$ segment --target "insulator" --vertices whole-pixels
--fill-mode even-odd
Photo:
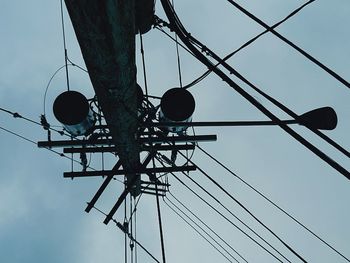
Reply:
[[[64,128],[71,134],[75,136],[84,135],[89,134],[94,126],[96,119],[94,114],[90,107],[88,101],[85,96],[80,93],[76,91],[65,91],[58,96],[55,100],[53,106],[53,111],[56,118],[59,122],[63,124]]]
[[[161,99],[160,108],[160,114],[159,114],[161,122],[174,122],[178,123],[185,122],[192,122],[192,116],[194,112],[195,108],[195,101],[192,95],[188,90],[181,88],[173,88],[164,93]],[[169,131],[176,133],[181,133],[186,130],[188,126],[169,126],[163,128]]]

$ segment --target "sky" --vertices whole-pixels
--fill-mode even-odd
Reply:
[[[103,224],[104,216],[93,209],[89,214],[84,212],[85,207],[102,182],[102,178],[64,179],[62,173],[71,169],[70,161],[0,129],[0,262],[85,262],[124,262],[124,235],[111,223],[107,226]],[[196,128],[195,134],[217,134],[217,142],[207,142],[200,145],[234,172],[300,221],[350,259],[350,235],[348,202],[350,198],[350,181],[328,165],[278,127]],[[0,107],[38,121],[45,108],[48,121],[53,125],[59,125],[52,114],[52,104],[56,96],[66,89],[64,70],[60,71],[52,80],[44,106],[45,89],[53,73],[64,64],[64,60],[59,1],[8,1],[0,0],[0,30],[1,36]],[[330,106],[337,112],[338,124],[337,129],[323,132],[346,149],[350,149],[349,131],[350,127],[350,94],[348,88],[271,34],[267,34],[229,60],[230,65],[264,91],[299,114],[319,107]],[[349,79],[350,38],[348,32],[350,4],[347,0],[325,1],[318,0],[293,17],[276,30],[346,79]],[[196,149],[192,160],[210,175],[309,262],[347,262],[249,188]],[[189,32],[221,56],[228,54],[264,29],[225,1],[193,1],[175,0],[175,7],[179,17]],[[190,89],[196,100],[196,109],[192,119],[198,121],[231,120],[267,120],[264,116],[218,77],[213,74]],[[228,262],[225,258],[214,249],[175,214],[161,198],[161,207],[167,262]],[[170,192],[210,226],[249,262],[278,262],[194,196],[191,192],[169,175]],[[144,38],[148,85],[151,95],[160,96],[167,90],[179,86],[175,43],[158,30],[152,29]],[[137,239],[161,261],[161,254],[155,197],[142,195],[137,210]],[[300,262],[236,204],[197,171],[189,173],[191,177],[227,206],[231,212],[258,232],[292,262]],[[256,0],[236,2],[272,26],[305,1]],[[35,141],[47,140],[47,133],[39,126],[0,112],[0,126]],[[350,160],[302,126],[292,126],[296,131],[349,171]],[[205,71],[205,67],[180,48],[182,79],[186,85]],[[68,54],[71,60],[84,68],[84,62],[68,16],[65,11],[65,20]],[[91,98],[94,93],[87,74],[75,67],[70,67],[71,87]],[[108,212],[121,192],[123,185],[115,179],[96,205],[100,210]],[[286,115],[232,76],[233,80],[255,97],[258,101],[282,119],[289,119]],[[139,42],[137,48],[138,83],[143,83]],[[245,227],[206,196],[207,200],[238,225]],[[138,262],[155,262],[138,248]],[[178,174],[179,178],[188,186],[205,197],[184,175]],[[91,165],[96,168],[101,168],[101,156],[93,155]],[[163,19],[167,19],[158,0],[155,13]],[[106,155],[106,167],[113,167],[116,159]],[[122,222],[124,214],[119,210],[115,218]],[[168,193],[167,199],[175,203],[175,199]],[[54,139],[63,139],[58,135],[54,135]],[[239,262],[244,262],[234,253]]]

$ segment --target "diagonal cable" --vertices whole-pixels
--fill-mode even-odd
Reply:
[[[270,199],[265,195],[250,184],[247,182],[242,178],[231,170],[225,165],[197,144],[197,148],[223,168],[251,189],[283,213],[311,234],[320,241],[347,261],[350,262],[350,261],[344,254],[340,252],[334,247],[311,230],[297,219]]]
[[[302,49],[282,35],[276,31],[260,19],[245,9],[234,1],[232,0],[225,0],[227,1],[234,6],[243,13],[256,22],[283,41],[300,53],[309,60],[321,68],[336,79],[347,87],[350,88],[350,83],[347,81],[342,77],[332,70],[315,58]]]

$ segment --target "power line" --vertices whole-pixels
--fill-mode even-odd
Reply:
[[[198,234],[205,240],[217,251],[230,262],[233,262],[221,251],[210,241],[190,223],[179,213],[173,208],[164,200],[164,203],[178,216],[189,226]],[[238,262],[237,260],[236,262]]]
[[[143,40],[141,32],[139,33],[140,37],[140,49],[142,60],[143,69],[143,73],[145,89],[146,96],[148,96],[148,92],[147,77],[146,71],[145,58],[143,43]]]
[[[221,162],[197,144],[198,149],[200,150],[210,158],[231,174],[242,182],[247,186],[258,194],[275,207],[307,231],[339,255],[347,261],[350,262],[348,258],[342,253],[340,252],[335,248],[315,233],[302,223],[293,216],[271,200],[261,192],[255,188],[231,170]]]
[[[284,262],[262,245],[252,237],[248,234],[231,220],[212,205],[197,193],[181,180],[175,174],[171,172],[172,176],[193,194],[208,206],[212,209],[223,218],[247,237],[260,247],[266,252],[276,259],[277,261],[282,262]],[[249,229],[255,234],[262,240],[270,246],[271,246],[266,240],[253,230]],[[219,204],[227,210],[231,215],[235,216],[230,210],[219,202]],[[286,261],[290,262],[288,259]],[[185,172],[184,174],[187,176]]]
[[[122,224],[118,222],[113,218],[111,219],[115,224],[116,222],[116,226],[124,233],[126,233],[130,240],[131,240],[137,244],[139,246],[155,261],[159,263],[161,262],[155,258],[152,253],[148,250],[138,241],[132,236],[132,234],[127,231],[128,230],[124,228]],[[94,206],[93,207],[94,209],[100,213],[106,216],[108,215],[101,210]]]
[[[287,258],[280,252],[274,247],[265,239],[260,235],[252,228],[236,215],[225,206],[215,197],[208,191],[198,183],[188,176],[187,175],[185,176],[189,179],[203,191],[207,194],[214,200],[230,214],[243,225],[258,237],[266,244],[282,257],[287,261],[290,262],[292,262]]]
[[[212,62],[207,59],[202,53],[208,54],[218,61],[233,74],[255,90],[260,90],[229,65],[226,63],[211,50],[196,39],[188,32],[184,28],[168,0],[161,0],[164,9],[168,17],[182,41],[188,46],[196,56],[199,61],[200,61],[210,69],[242,96],[261,112],[277,124],[282,129],[296,140],[307,148],[333,168],[350,180],[350,173],[346,169],[323,152],[303,137],[281,121],[278,117],[261,104],[252,96],[231,79],[230,77],[221,70],[215,67]]]
[[[34,141],[24,136],[14,132],[5,128],[0,126],[0,129],[6,132],[22,139],[35,145],[37,145],[38,144]],[[54,153],[60,156],[68,159],[72,161],[81,165],[81,162],[76,160],[69,157],[63,153],[61,153],[52,149],[45,147],[43,148]],[[92,170],[97,170],[91,167],[87,167],[90,168]]]
[[[214,242],[224,251],[234,260],[237,262],[239,262],[237,259],[214,238],[213,237],[213,236],[204,229],[187,214],[180,208],[175,204],[168,198],[164,198],[167,200],[181,213],[187,218],[197,227],[202,231]],[[165,200],[164,201],[165,203]]]
[[[157,210],[158,219],[160,234],[161,243],[161,247],[162,253],[163,263],[166,263],[165,250],[164,239],[162,223],[161,213],[160,206],[158,191],[157,181],[155,181],[156,196]],[[154,167],[155,167],[154,160],[154,158],[152,158]]]
[[[234,248],[226,241],[215,231],[190,209],[181,201],[177,198],[169,191],[169,194],[183,207],[200,222],[208,229],[218,238],[233,251],[242,259],[244,260],[244,262],[248,263],[248,261]],[[186,213],[181,210],[182,212],[182,213],[186,214]],[[210,236],[212,235],[208,234],[206,234]],[[167,197],[165,198],[169,200]],[[214,239],[213,237],[210,238]]]
[[[15,118],[22,119],[42,127],[46,130],[50,131],[54,131],[63,136],[67,136],[72,139],[77,140],[81,140],[75,137],[72,137],[72,135],[68,134],[62,130],[58,130],[51,127],[46,121],[45,116],[41,123],[37,122],[32,119],[23,116],[17,112],[13,112],[7,109],[1,108],[0,106],[0,111],[7,113],[11,115]],[[42,147],[61,156],[67,158],[72,161],[81,165],[83,165],[81,161],[76,160],[71,157],[69,157],[64,154],[51,149],[52,148]],[[37,142],[31,140],[26,138],[25,137],[14,133],[10,131],[3,128],[5,130],[14,135],[32,143],[36,145],[37,145]],[[90,166],[91,160],[91,153],[90,155],[90,159],[87,165],[86,164],[86,168],[90,168],[92,170],[97,170]],[[124,183],[119,180],[120,179],[114,178],[112,179],[116,180],[120,183]],[[43,117],[45,115],[42,115],[42,119]]]
[[[175,42],[176,42],[176,39],[165,31],[159,26],[157,24],[156,29],[157,29],[164,34],[169,38]],[[184,45],[178,42],[179,46],[180,46],[190,54],[194,57],[196,58],[192,51],[189,49]],[[169,26],[171,26],[164,21],[161,22],[166,24],[163,25]],[[159,18],[158,18],[159,20],[161,19]]]
[[[269,32],[269,30],[266,30],[252,38],[242,45],[237,49],[229,54],[223,58],[223,61],[226,61],[240,51],[247,47],[258,39],[262,36]],[[315,1],[316,0],[309,0],[309,1],[305,3],[296,9],[288,15],[283,19],[272,26],[270,27],[273,29],[279,26],[295,15],[299,12],[305,7]],[[208,76],[208,75],[213,71],[209,69],[200,76],[185,86],[183,87],[187,89],[197,84]],[[222,63],[219,62],[214,66],[217,67]]]
[[[63,39],[64,51],[65,64],[66,76],[67,88],[68,92],[70,90],[69,79],[68,63],[68,59],[66,43],[65,29],[64,22],[63,5],[63,0],[60,0],[60,11],[61,17],[62,35]]]
[[[299,115],[294,112],[290,109],[257,87],[234,69],[224,61],[236,52],[231,53],[223,59],[222,59],[216,55],[206,47],[196,40],[194,40],[192,36],[189,36],[188,39],[192,38],[192,40],[196,41],[196,45],[200,44],[201,49],[204,50],[217,60],[218,62],[215,66],[207,60],[206,61],[212,65],[207,65],[209,70],[199,77],[184,87],[188,88],[198,83],[206,77],[213,71],[220,71],[215,73],[222,77],[228,84],[242,95],[242,93],[237,90],[238,85],[231,80],[222,72],[217,69],[217,65],[222,65],[233,74],[253,89],[270,102],[292,117],[297,120],[299,119]],[[350,177],[349,173],[341,166],[337,163],[332,160],[326,155],[322,152],[316,153],[318,149],[315,147],[311,150],[305,143],[312,147],[312,145],[305,140],[301,143],[308,148],[334,168],[339,172],[347,177]],[[345,155],[350,158],[350,152],[326,135],[319,130],[313,128],[309,126],[304,126],[339,151]],[[292,16],[296,12],[310,3],[310,1],[289,15]],[[255,107],[260,108],[257,107],[260,103],[249,100]],[[197,57],[192,53],[191,54],[205,64],[205,62]],[[166,23],[163,24],[167,26],[171,29],[170,25]],[[246,99],[248,98],[244,96]],[[301,141],[297,139],[299,142]]]
[[[182,81],[181,64],[179,50],[179,46],[177,34],[175,33],[176,50],[177,61],[178,73],[179,78],[179,82],[181,89],[183,86]],[[174,0],[172,0],[172,5],[175,10]]]
[[[258,218],[248,209],[237,199],[225,189],[207,173],[202,169],[196,165],[193,161],[190,160],[189,162],[197,167],[198,170],[208,179],[222,191],[232,200],[237,204],[261,225],[277,239],[291,252],[296,256],[302,261],[305,263],[308,262],[300,255],[289,245],[283,240]],[[187,177],[190,179],[198,185],[191,177]],[[181,155],[186,159],[185,155],[184,155],[180,152]],[[205,190],[204,187],[203,190]]]
[[[286,43],[300,53],[309,60],[321,68],[336,79],[347,87],[350,88],[350,83],[343,78],[335,72],[323,64],[315,58],[302,49],[292,42],[276,31],[260,19],[249,12],[241,6],[234,1],[232,0],[225,0],[227,1],[234,6],[243,13],[265,28],[270,32]]]
[[[64,130],[58,130],[51,127],[47,122],[45,124],[45,121],[40,123],[31,119],[27,117],[22,116],[22,115],[17,112],[13,112],[7,109],[1,108],[0,106],[0,111],[2,111],[11,115],[15,118],[22,119],[37,125],[43,127],[44,129],[54,131],[61,135],[63,135],[72,136],[64,132]]]

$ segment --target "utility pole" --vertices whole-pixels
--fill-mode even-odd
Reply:
[[[97,96],[98,102],[101,107],[112,136],[113,141],[116,146],[120,160],[129,180],[136,174],[132,172],[137,170],[140,164],[139,145],[136,141],[136,133],[138,125],[137,114],[135,49],[135,0],[106,0],[100,1],[78,0],[65,0],[69,15],[71,19],[91,81]],[[135,196],[139,193],[138,187],[139,183],[136,180]]]

